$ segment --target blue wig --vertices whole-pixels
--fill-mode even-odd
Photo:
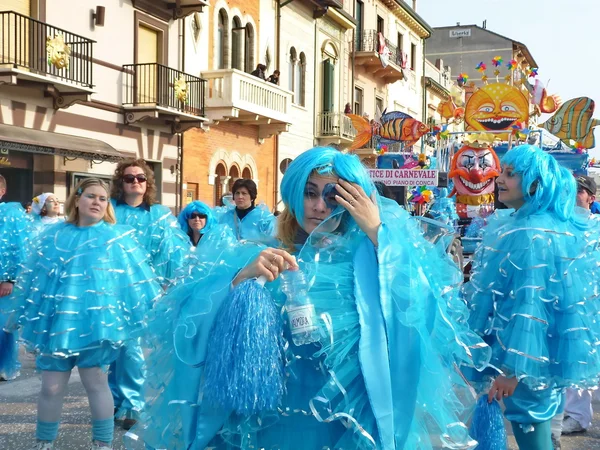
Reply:
[[[553,212],[562,220],[568,220],[573,218],[577,192],[575,179],[569,170],[559,164],[554,157],[535,146],[527,145],[520,145],[508,151],[501,160],[502,165],[511,167],[514,173],[518,173],[522,178],[522,189],[525,202],[523,207],[528,215],[538,212]]]
[[[200,234],[203,234],[209,231],[212,227],[216,225],[216,220],[211,208],[204,203],[199,201],[193,201],[184,208],[180,213],[178,217],[178,221],[180,226],[182,230],[188,234],[190,234],[191,230],[188,223],[188,220],[192,214],[195,212],[206,215],[206,223],[204,228],[200,230]]]
[[[369,197],[375,188],[366,170],[357,155],[345,154],[331,147],[315,147],[301,154],[291,163],[286,171],[281,184],[281,194],[283,202],[299,223],[304,223],[304,196],[305,186],[310,176],[316,173],[320,175],[338,177],[347,181],[360,185]]]

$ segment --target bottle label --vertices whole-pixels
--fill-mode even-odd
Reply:
[[[303,305],[303,306],[288,308],[287,310],[291,333],[294,334],[312,332],[317,328],[313,322],[313,318],[315,314],[314,305]]]

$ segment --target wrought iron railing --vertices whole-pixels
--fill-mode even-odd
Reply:
[[[334,112],[323,112],[318,114],[317,121],[317,128],[318,136],[323,137],[341,137],[349,139],[355,138],[356,132],[349,117],[342,113]]]
[[[140,107],[157,106],[196,116],[204,116],[206,80],[171,68],[157,63],[143,63],[139,64],[124,65],[124,106]]]
[[[369,52],[379,52],[380,42],[379,44],[378,33],[376,30],[365,30],[361,33],[357,33],[357,38],[354,44],[355,46],[355,51],[360,52],[360,51]],[[402,68],[403,64],[403,51],[394,45],[386,38],[384,38],[386,47],[390,50],[390,55],[389,61],[397,66]]]
[[[48,76],[89,88],[93,88],[93,47],[94,41],[29,17],[12,11],[0,12],[0,67],[11,67],[23,69],[39,75]]]

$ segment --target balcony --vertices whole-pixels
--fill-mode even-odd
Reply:
[[[183,18],[195,12],[202,12],[203,8],[209,6],[208,0],[132,0],[132,3],[135,8],[142,10],[163,20],[168,21],[172,19],[176,19]]]
[[[379,50],[378,34],[376,30],[364,30],[362,34],[358,33],[355,43],[355,64],[362,67],[375,78],[383,79],[387,85],[388,84],[404,79],[405,73],[411,70],[401,68],[404,65],[402,51],[385,39],[386,46],[389,50],[389,59],[385,68],[380,59],[378,50]]]
[[[78,101],[87,101],[93,91],[93,41],[70,32],[11,11],[0,12],[0,84],[21,85],[36,83],[43,87],[45,95],[53,97],[55,109],[67,107]]]
[[[207,81],[206,113],[207,117],[216,123],[223,121],[238,122],[243,125],[258,125],[258,139],[263,140],[277,134],[288,131],[291,120],[291,109],[293,93],[278,86],[236,69],[225,69],[203,72],[202,75]]]
[[[356,136],[356,132],[349,117],[342,113],[334,112],[323,112],[318,114],[317,119],[317,139],[319,139],[321,145],[327,146],[333,144],[343,146],[351,144]]]
[[[205,116],[205,102],[206,80],[194,76],[157,63],[145,63],[141,64],[132,64],[123,66],[124,80],[123,108],[125,109],[125,120],[127,124],[147,119],[164,119],[171,124],[173,133],[182,132],[194,127],[203,127],[203,123],[208,120]]]

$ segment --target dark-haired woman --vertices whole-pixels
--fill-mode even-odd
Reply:
[[[239,179],[234,182],[232,190],[235,207],[227,207],[217,210],[217,219],[219,223],[229,226],[233,231],[238,240],[246,240],[264,242],[271,241],[275,235],[277,224],[276,219],[270,211],[264,207],[256,205],[257,191],[257,187],[254,181],[249,179]]]

